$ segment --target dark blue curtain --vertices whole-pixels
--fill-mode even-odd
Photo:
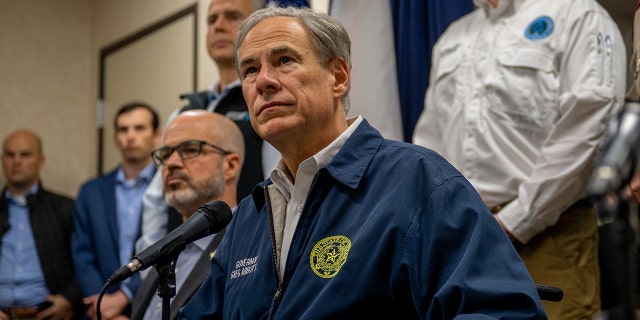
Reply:
[[[391,4],[396,44],[396,53],[398,76],[398,83],[402,113],[404,140],[410,143],[415,125],[423,109],[424,97],[428,83],[431,58],[431,48],[437,39],[452,21],[471,11],[474,7],[472,0],[390,0]]]
[[[424,97],[428,83],[431,58],[431,50],[434,43],[450,23],[469,12],[474,8],[472,0],[390,0],[394,27],[399,90],[404,138],[406,142],[411,142],[414,127],[422,111],[424,104]],[[293,5],[298,6],[309,6],[309,2],[302,0],[269,0],[281,6]]]
[[[308,1],[304,0],[271,0],[267,2],[270,3],[275,3],[278,5],[276,6],[284,7],[288,6],[303,7],[309,7],[309,5]]]

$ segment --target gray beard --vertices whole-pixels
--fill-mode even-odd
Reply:
[[[224,193],[224,183],[222,179],[221,167],[219,171],[213,178],[195,186],[189,184],[189,188],[177,190],[169,190],[165,192],[164,198],[166,203],[182,214],[192,214],[201,206],[212,200],[219,198]]]

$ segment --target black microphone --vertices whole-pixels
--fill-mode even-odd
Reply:
[[[637,161],[640,155],[640,102],[627,102],[617,116],[617,121],[612,124],[609,129],[610,136],[605,143],[601,152],[596,161],[587,189],[589,196],[596,198],[600,198],[612,192],[616,192],[629,183],[634,173]]]
[[[549,301],[558,302],[562,300],[564,296],[564,294],[562,290],[556,287],[547,286],[543,285],[536,284],[536,286],[537,292],[541,300],[545,300]]]
[[[116,284],[128,278],[138,271],[143,270],[159,262],[164,262],[175,259],[186,246],[187,244],[222,230],[231,221],[232,215],[231,209],[225,202],[218,200],[214,200],[199,208],[189,219],[177,228],[138,254],[127,264],[111,275],[106,282],[111,285]]]

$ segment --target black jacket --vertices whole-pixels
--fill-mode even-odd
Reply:
[[[44,275],[46,284],[51,294],[61,294],[71,302],[75,311],[74,319],[82,319],[83,314],[82,295],[75,276],[71,254],[70,239],[73,227],[73,200],[67,197],[55,194],[45,190],[41,184],[38,192],[27,197],[30,217],[30,222],[39,258]],[[0,195],[0,240],[9,229],[8,220],[8,202],[5,196],[6,188]]]

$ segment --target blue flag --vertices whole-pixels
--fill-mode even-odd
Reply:
[[[283,7],[291,6],[300,7],[309,7],[309,5],[308,1],[304,0],[269,0],[267,4],[267,6],[272,7],[272,6]]]

